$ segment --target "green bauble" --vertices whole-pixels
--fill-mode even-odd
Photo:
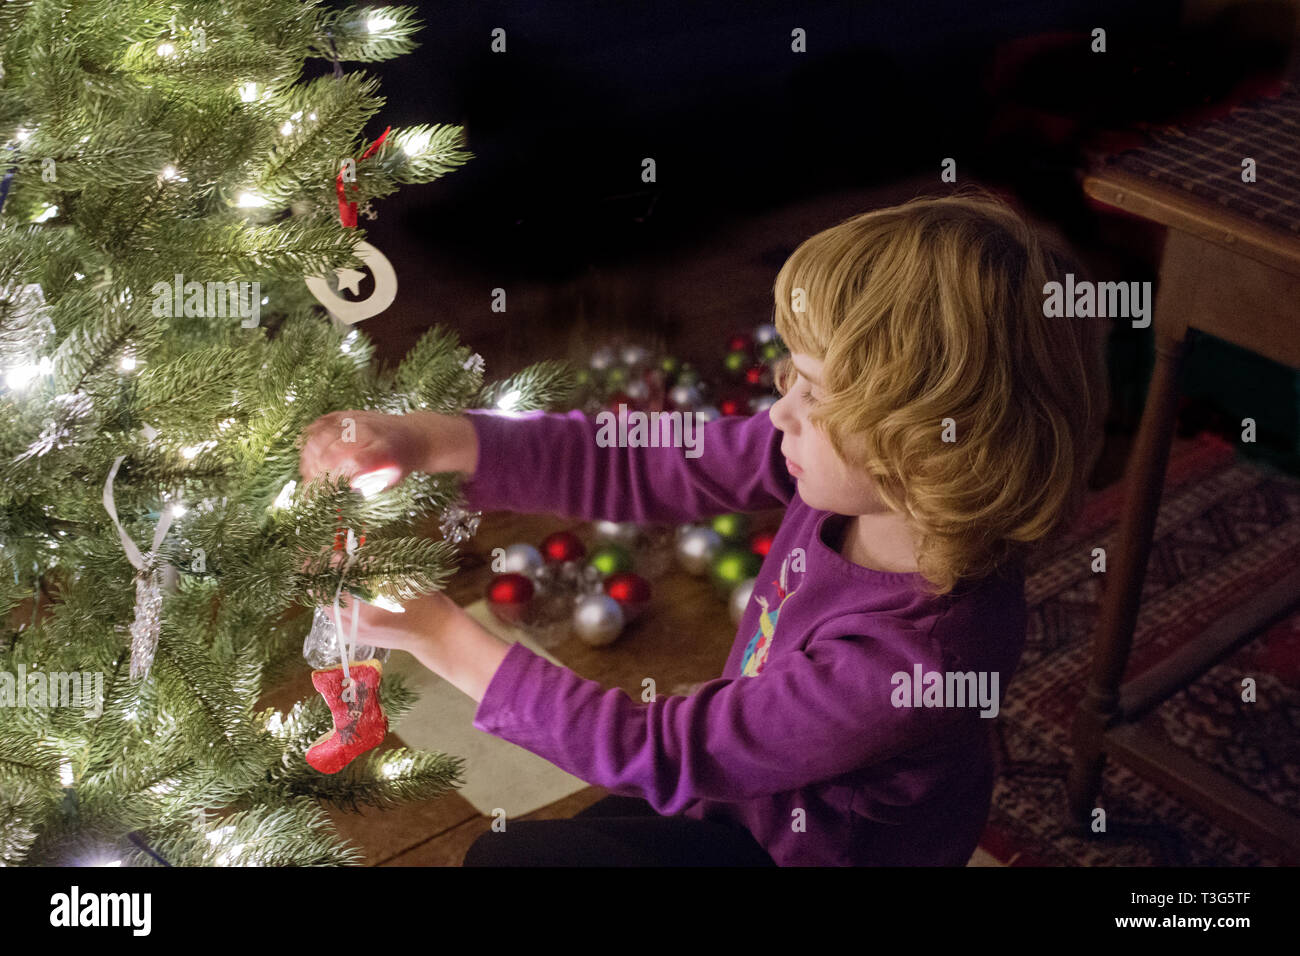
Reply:
[[[677,358],[670,356],[666,356],[661,360],[660,367],[666,375],[672,376],[678,373],[681,368],[681,364]]]
[[[713,518],[711,522],[711,527],[725,542],[732,543],[739,542],[746,538],[748,533],[748,520],[745,515],[733,513],[720,515]]]
[[[593,375],[589,369],[583,368],[578,370],[575,376],[575,381],[578,386],[585,386],[590,385],[593,381]]]
[[[679,372],[675,382],[676,385],[696,385],[700,380],[699,373],[694,369],[690,363],[681,364]]]
[[[771,362],[781,357],[785,351],[779,342],[772,341],[763,344],[759,350],[759,354],[762,360],[766,362]]]
[[[741,373],[747,368],[751,361],[746,352],[738,350],[728,353],[724,360],[724,366],[730,374],[737,375]]]
[[[628,372],[626,368],[620,366],[616,366],[608,370],[606,378],[607,384],[616,387],[623,385],[628,379]]]
[[[741,548],[728,548],[721,551],[714,561],[711,570],[712,581],[721,593],[728,594],[742,582],[757,575],[761,566],[761,558],[751,551]]]
[[[593,566],[604,576],[633,570],[633,562],[632,558],[627,550],[615,544],[607,544],[592,551],[588,560],[589,564]]]

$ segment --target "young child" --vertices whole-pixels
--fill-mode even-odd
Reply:
[[[510,822],[505,833],[485,833],[471,853],[476,862],[650,864],[691,862],[784,865],[965,865],[977,845],[990,808],[994,769],[990,727],[1026,640],[1023,560],[1029,548],[1068,522],[1079,504],[1100,442],[1105,403],[1104,324],[1043,316],[1043,286],[1079,266],[1047,245],[1003,202],[979,191],[919,200],[853,217],[804,241],[780,270],[775,283],[776,327],[790,351],[777,376],[782,397],[765,413],[708,422],[699,458],[675,448],[600,447],[594,422],[579,412],[506,416],[476,411],[463,416],[336,413],[313,423],[302,456],[302,475],[462,471],[470,506],[635,522],[688,522],[724,513],[786,507],[722,674],[691,694],[638,702],[491,635],[440,594],[409,603],[403,615],[363,605],[359,643],[404,648],[479,702],[473,726],[528,749],[583,780],[640,803],[649,818]],[[340,442],[339,418],[356,420],[356,443]]]

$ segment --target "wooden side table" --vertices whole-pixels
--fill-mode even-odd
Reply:
[[[1083,188],[1090,197],[1167,227],[1152,325],[1155,341],[1155,366],[1141,422],[1126,474],[1127,491],[1094,642],[1089,686],[1072,725],[1073,760],[1068,779],[1069,814],[1077,824],[1088,826],[1108,755],[1179,795],[1226,826],[1272,850],[1290,863],[1300,862],[1300,819],[1184,754],[1139,723],[1140,718],[1197,677],[1254,631],[1270,623],[1300,598],[1300,570],[1270,586],[1150,671],[1121,686],[1131,647],[1177,411],[1179,375],[1192,329],[1203,331],[1293,367],[1300,367],[1300,234],[1261,223],[1262,217],[1186,188],[1179,189],[1155,177],[1112,165],[1084,177]],[[1208,158],[1226,190],[1240,164],[1240,152],[1225,171],[1221,155]]]

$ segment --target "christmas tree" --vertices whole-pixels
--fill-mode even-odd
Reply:
[[[452,572],[460,532],[456,475],[418,475],[367,498],[338,476],[302,486],[297,470],[300,434],[320,414],[345,409],[457,411],[472,406],[546,407],[564,392],[564,368],[545,362],[493,386],[482,383],[483,362],[447,330],[431,329],[395,369],[378,369],[366,334],[325,313],[304,280],[360,267],[356,205],[391,194],[402,184],[433,181],[469,159],[460,126],[394,128],[368,147],[360,131],[383,105],[376,80],[340,64],[381,60],[411,51],[419,24],[408,7],[330,9],[297,0],[194,2],[14,0],[0,4],[0,563],[0,831],[0,863],[73,865],[261,865],[357,862],[360,854],[337,836],[323,807],[385,806],[438,795],[460,784],[460,758],[401,749],[363,754],[336,775],[317,772],[303,758],[309,745],[333,727],[327,703],[315,696],[284,713],[256,710],[261,693],[298,667],[314,608],[327,607],[343,592],[398,601],[440,586]],[[390,677],[379,688],[385,711],[398,719],[414,698]],[[364,540],[345,563],[335,545],[347,530]],[[309,59],[333,69],[305,80]]]

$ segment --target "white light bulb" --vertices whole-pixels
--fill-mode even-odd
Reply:
[[[406,756],[392,760],[385,764],[381,772],[387,778],[392,779],[407,771],[413,767],[414,761],[412,757]]]
[[[393,613],[405,613],[405,608],[393,599],[380,595],[367,602],[374,606]]]
[[[290,121],[286,121],[280,128],[280,133],[285,136],[291,135],[293,131],[293,127]]]
[[[215,441],[209,440],[195,445],[186,447],[181,449],[181,453],[184,458],[191,461],[204,451],[216,445]]]
[[[396,467],[387,467],[357,476],[351,483],[352,487],[360,492],[364,498],[369,498],[381,492],[396,480],[400,473]]]
[[[42,223],[58,215],[59,209],[58,205],[47,205],[37,217],[32,221],[38,223]]]
[[[120,368],[124,371],[130,372],[136,370],[138,362],[136,358],[131,352],[124,354],[119,363]]]
[[[290,480],[280,491],[274,501],[272,507],[274,509],[281,509],[286,508],[290,505],[296,486],[296,480]]]
[[[234,825],[225,825],[205,834],[208,840],[214,847],[224,841],[235,829]]]
[[[24,388],[40,375],[49,374],[52,370],[52,363],[48,357],[44,357],[38,362],[15,367],[7,371],[5,375],[6,384],[12,389],[17,391]]]
[[[269,200],[259,195],[253,193],[245,192],[240,194],[238,201],[238,205],[243,208],[248,208],[263,207],[269,204]]]
[[[60,782],[62,787],[71,787],[73,783],[73,771],[71,763],[67,759],[60,762]]]
[[[238,843],[218,855],[216,859],[217,865],[225,866],[231,863],[245,847],[245,843]]]
[[[23,128],[19,128],[15,133],[17,140],[21,142],[27,140],[31,134],[30,130]]]
[[[428,131],[424,131],[410,137],[406,142],[404,146],[404,150],[408,156],[414,156],[424,151],[428,146],[432,135]]]
[[[367,20],[367,26],[370,32],[379,32],[389,29],[397,22],[389,17],[377,16]]]
[[[242,101],[247,102],[252,102],[257,99],[258,91],[258,87],[256,83],[251,81],[245,83],[240,86],[240,93]]]
[[[157,49],[158,55],[162,57],[171,57],[175,52],[175,47],[170,43],[161,43]]]
[[[521,398],[522,394],[518,389],[514,389],[504,395],[498,402],[498,408],[502,410],[509,411],[516,409]]]
[[[175,518],[179,518],[185,515],[188,509],[181,502],[175,502],[170,505],[170,510]]]

